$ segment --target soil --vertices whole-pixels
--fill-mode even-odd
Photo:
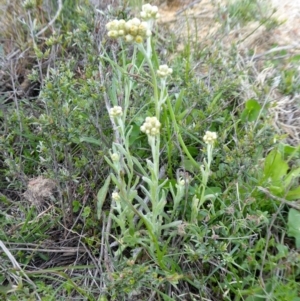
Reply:
[[[183,42],[178,45],[179,52],[183,47],[187,38],[206,46],[218,39],[225,46],[230,47],[233,43],[237,45],[238,51],[242,54],[248,53],[250,49],[254,52],[250,60],[257,72],[257,81],[261,82],[266,80],[276,72],[273,68],[263,68],[263,61],[266,55],[270,53],[279,53],[280,49],[287,52],[285,58],[296,54],[300,54],[300,0],[292,0],[263,0],[257,3],[268,4],[270,10],[265,12],[280,24],[271,30],[261,25],[257,22],[250,22],[245,25],[235,26],[231,26],[226,5],[227,0],[168,0],[163,2],[158,3],[159,7],[160,17],[159,22],[171,33],[177,37]],[[273,104],[272,109],[270,111],[274,117],[274,126],[279,134],[285,134],[287,137],[287,142],[293,145],[300,145],[300,97],[299,92],[288,95],[282,95],[275,87],[270,94],[270,100]],[[221,37],[218,33],[221,23],[226,24],[225,30],[226,34]],[[288,64],[285,68],[289,68]]]

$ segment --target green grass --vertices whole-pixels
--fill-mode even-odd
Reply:
[[[299,301],[300,249],[299,217],[300,213],[299,167],[300,146],[287,144],[288,137],[274,128],[274,104],[270,95],[274,89],[284,96],[293,96],[300,88],[297,73],[298,56],[283,52],[284,60],[278,59],[277,52],[267,53],[262,62],[258,60],[248,65],[248,53],[241,54],[234,42],[229,47],[222,39],[227,33],[229,20],[232,28],[257,21],[271,31],[276,22],[266,15],[259,1],[230,1],[226,8],[228,19],[221,21],[222,9],[216,10],[216,19],[224,23],[209,44],[195,44],[188,38],[183,51],[175,51],[180,38],[160,39],[166,32],[151,36],[152,56],[148,61],[140,47],[110,39],[104,25],[115,18],[131,19],[141,1],[130,1],[124,6],[113,6],[104,13],[97,11],[86,1],[64,1],[60,14],[51,27],[45,28],[60,8],[55,1],[37,1],[30,11],[12,1],[1,19],[4,60],[1,76],[0,117],[0,227],[0,295],[4,300],[173,300],[253,301],[276,300]],[[148,116],[157,116],[161,124],[159,137],[154,144],[139,130]],[[164,85],[155,74],[158,66],[165,63],[174,70]],[[211,149],[202,140],[206,131],[216,132],[218,136]],[[123,116],[114,118],[106,110],[117,105],[123,108]],[[258,77],[267,68],[272,68],[272,74],[258,83]],[[120,200],[113,199],[117,190]],[[118,154],[116,161],[111,153]],[[9,36],[12,42],[6,45]]]

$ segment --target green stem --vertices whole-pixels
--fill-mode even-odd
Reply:
[[[201,189],[201,195],[200,200],[198,209],[199,208],[203,205],[204,201],[205,191],[207,186],[210,170],[210,168],[212,160],[213,145],[209,144],[207,146],[207,159],[208,159],[207,163],[204,161],[205,170],[201,169],[202,178],[202,182],[200,187]]]
[[[160,193],[159,188],[159,158],[160,140],[160,136],[158,135],[155,137],[149,137],[149,140],[151,147],[153,162],[153,171],[151,174],[151,180],[152,184],[150,188],[151,199],[152,207],[152,220],[154,226],[157,222],[157,218],[160,213],[161,212],[157,212],[157,205],[159,201],[159,197]]]
[[[126,198],[125,200],[126,202],[129,206],[141,219],[146,227],[151,238],[154,244],[157,255],[158,264],[162,269],[166,270],[165,264],[163,262],[163,255],[161,250],[160,249],[159,245],[158,240],[155,234],[153,233],[152,228],[150,224],[143,214],[138,211]]]

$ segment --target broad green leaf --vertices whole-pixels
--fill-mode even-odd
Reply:
[[[129,137],[129,145],[131,146],[137,139],[141,138],[141,135],[140,126],[136,124],[133,124],[132,126],[132,130]]]
[[[296,247],[299,248],[300,248],[300,211],[299,211],[292,208],[289,210],[288,219],[288,236],[293,237],[295,238],[296,242]]]
[[[281,154],[278,150],[275,149],[270,152],[266,158],[264,166],[264,180],[268,180],[271,179],[273,184],[277,186],[279,181],[286,175],[288,168],[289,168],[287,163],[283,160]]]
[[[281,151],[282,151],[285,156],[298,157],[299,157],[300,153],[300,145],[298,146],[297,147],[286,144],[280,144],[279,146]]]
[[[111,178],[109,175],[105,181],[104,185],[102,187],[99,191],[97,195],[97,215],[98,219],[100,219],[102,211],[102,209],[104,202],[106,199],[107,194],[111,179]]]
[[[279,254],[280,258],[285,257],[287,256],[289,249],[288,251],[288,246],[281,244],[277,244],[276,247],[278,251],[278,256]]]
[[[222,193],[222,189],[219,187],[207,187],[205,190],[205,194],[203,195],[208,195],[213,194],[215,195],[216,194],[220,195]]]
[[[293,180],[299,177],[300,175],[300,167],[296,169],[289,172],[287,176],[285,177],[284,182],[284,187],[287,188],[288,188],[292,181]]]
[[[185,157],[183,159],[182,165],[184,168],[186,170],[192,173],[195,172],[195,167],[192,161],[189,159]],[[200,164],[199,165],[200,167]]]
[[[300,199],[300,187],[299,185],[296,189],[290,190],[287,194],[286,199],[289,200],[293,200]]]
[[[244,122],[248,121],[250,122],[255,121],[258,117],[261,109],[261,105],[255,100],[253,99],[249,99],[245,104],[245,108],[241,115],[241,120]]]
[[[80,142],[88,142],[86,143],[94,144],[99,146],[103,145],[101,143],[101,141],[99,141],[99,140],[92,137],[80,137]]]
[[[275,186],[271,185],[269,188],[270,192],[275,195],[280,195],[284,194],[284,189],[283,187]]]

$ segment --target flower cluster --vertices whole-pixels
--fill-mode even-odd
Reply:
[[[163,78],[164,78],[172,74],[173,71],[171,67],[170,69],[167,65],[160,65],[158,70],[157,71],[157,76]]]
[[[121,19],[122,20],[114,20],[106,24],[106,28],[108,31],[108,36],[112,38],[116,38],[124,36],[125,32],[125,24],[126,24],[125,20]]]
[[[158,7],[157,6],[153,6],[149,4],[146,4],[142,6],[142,13],[141,11],[140,15],[143,20],[147,20],[156,19],[159,17],[158,11]]]
[[[161,124],[156,117],[147,117],[145,120],[144,124],[140,127],[140,130],[148,135],[153,136],[155,136],[159,134],[160,130]]]
[[[119,193],[116,191],[115,190],[112,194],[112,199],[115,201],[119,201],[121,199]]]
[[[109,113],[111,117],[115,117],[122,116],[123,112],[122,113],[122,108],[119,106],[114,106],[114,107],[110,109]]]
[[[131,42],[142,43],[144,39],[150,36],[151,36],[151,31],[148,27],[148,24],[145,22],[143,22],[137,18],[134,18],[127,21],[123,20],[114,20],[106,24],[106,27],[108,31],[108,36],[112,38],[124,38],[126,42]]]
[[[118,162],[120,159],[120,158],[119,154],[115,153],[112,153],[111,156],[112,161],[114,162]]]
[[[216,141],[217,137],[217,133],[215,132],[206,131],[205,135],[204,135],[203,139],[206,144],[210,144],[211,145]]]

